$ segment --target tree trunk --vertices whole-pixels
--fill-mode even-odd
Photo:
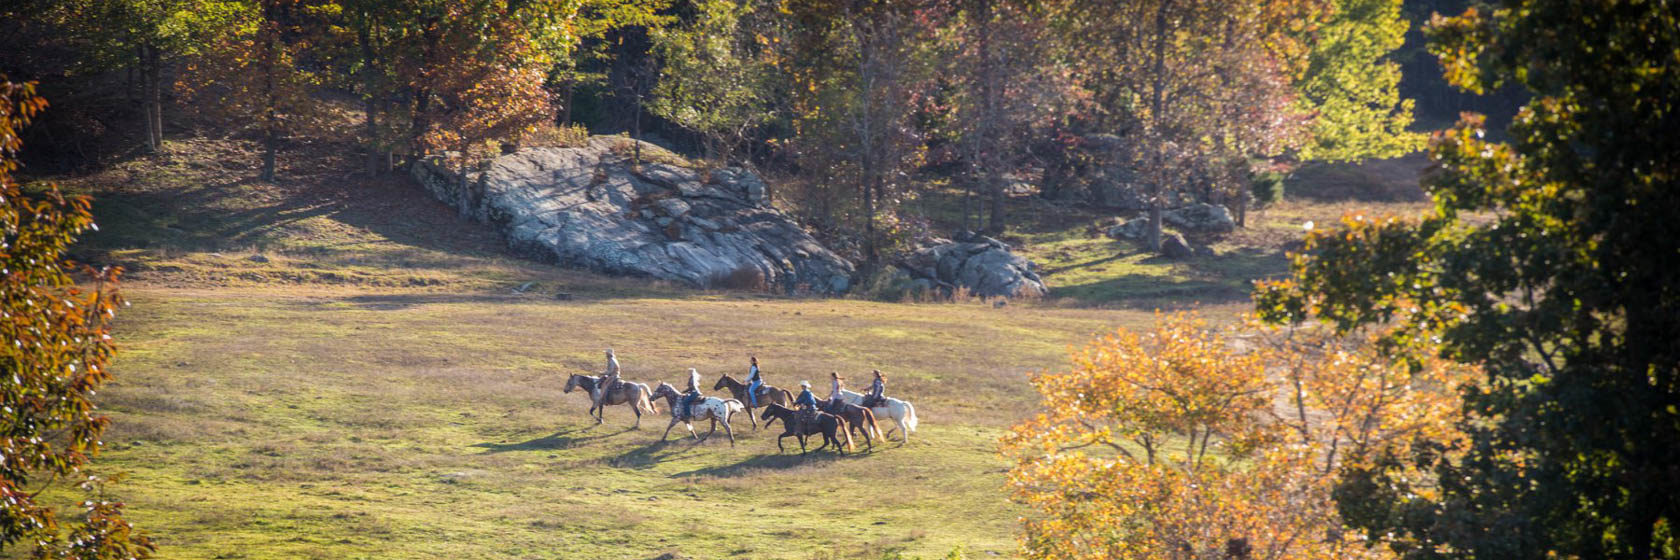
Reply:
[[[147,51],[149,61],[151,81],[151,88],[149,99],[152,123],[150,129],[152,133],[152,145],[157,149],[161,150],[164,141],[162,111],[162,92],[163,86],[161,54],[156,47],[149,47]]]
[[[1164,198],[1158,185],[1154,189],[1149,211],[1149,227],[1148,244],[1151,252],[1159,253],[1162,249],[1162,223]]]
[[[141,110],[145,136],[144,141],[149,152],[156,153],[160,147],[153,129],[156,122],[153,117],[153,110],[151,90],[153,82],[148,49],[145,45],[139,45],[136,49],[137,64],[139,72],[139,86],[138,105]]]
[[[264,150],[261,177],[261,181],[270,182],[275,181],[276,157],[279,131],[278,102],[278,92],[275,74],[279,63],[279,58],[276,50],[279,46],[277,37],[273,29],[266,29],[264,35],[264,100],[265,104],[264,127]],[[275,25],[275,14],[269,12],[265,27]]]
[[[378,111],[376,74],[374,65],[376,61],[369,24],[363,24],[356,34],[362,61],[363,99],[365,140],[367,153],[366,168],[369,175],[377,175],[381,173],[382,163],[377,117]]]
[[[864,187],[865,210],[866,216],[866,234],[865,239],[866,261],[871,267],[878,261],[875,227],[875,202],[876,184],[880,182],[879,176],[875,175]]]
[[[1004,232],[1004,215],[1005,193],[1004,182],[1000,176],[993,171],[988,170],[987,175],[991,195],[990,220],[988,231],[994,235]]]

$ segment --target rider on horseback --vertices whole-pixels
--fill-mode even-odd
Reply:
[[[840,376],[837,372],[831,372],[831,392],[829,398],[831,405],[836,405],[842,402],[841,388],[843,384],[844,378]]]
[[[872,407],[879,406],[885,403],[884,398],[884,374],[878,370],[873,370],[874,379],[861,404],[865,407]]]
[[[793,403],[800,413],[796,416],[800,423],[797,431],[802,432],[804,427],[810,420],[814,418],[817,411],[817,402],[811,390],[811,385],[809,381],[801,381],[802,391]]]
[[[620,371],[620,367],[613,350],[609,348],[605,350],[607,362],[606,369],[597,385],[596,391],[593,397],[595,398],[597,406],[603,401],[607,400],[607,396],[609,392],[619,380]]]
[[[749,402],[749,408],[757,408],[757,402],[758,392],[763,383],[756,356],[751,356],[750,361],[751,365],[748,377],[747,391],[747,395]]]
[[[701,397],[699,388],[700,376],[696,369],[689,367],[689,380],[681,404],[681,418],[686,421],[692,419],[693,416],[691,408],[694,402],[698,401]]]

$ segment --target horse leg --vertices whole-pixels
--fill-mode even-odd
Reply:
[[[778,450],[779,453],[785,453],[785,450],[783,446],[783,439],[787,436],[786,432],[777,438]]]
[[[636,418],[635,422],[632,429],[639,430],[639,426],[642,415],[639,408],[636,407],[634,403],[631,403],[631,408],[635,414]]]
[[[726,431],[726,434],[729,438],[732,449],[735,445],[735,439],[734,439],[731,426],[727,419],[723,420],[723,425]]]
[[[710,419],[710,428],[706,435],[699,440],[703,442],[714,434],[718,423],[717,419],[714,417]]]
[[[669,423],[667,428],[662,436],[661,441],[667,440],[669,432],[678,422],[677,418],[673,417],[673,420]]]

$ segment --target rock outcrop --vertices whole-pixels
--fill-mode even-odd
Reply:
[[[606,273],[667,279],[698,287],[725,287],[793,290],[800,287],[819,293],[839,294],[848,291],[855,266],[814,240],[806,231],[767,203],[765,183],[752,172],[736,168],[717,169],[705,174],[689,167],[663,162],[645,163],[633,169],[627,157],[632,140],[619,137],[593,137],[584,146],[575,148],[528,148],[492,159],[476,171],[459,174],[428,160],[413,165],[413,174],[434,196],[457,209],[463,216],[492,226],[503,232],[511,248],[536,258]],[[644,159],[664,151],[644,143]]]
[[[1218,234],[1229,233],[1235,230],[1236,223],[1228,209],[1223,206],[1205,203],[1196,203],[1186,206],[1166,211],[1162,215],[1163,222],[1188,233],[1203,234]]]
[[[898,265],[918,282],[924,282],[947,292],[961,286],[971,294],[983,297],[1041,297],[1049,291],[1035,270],[1036,265],[1023,257],[1012,253],[1003,242],[985,236],[965,233],[957,236],[955,240],[937,240],[913,252]]]

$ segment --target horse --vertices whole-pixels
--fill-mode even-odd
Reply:
[[[904,443],[909,443],[909,434],[917,430],[918,420],[914,406],[910,403],[893,397],[884,397],[885,405],[870,407],[876,418],[885,417],[891,418],[898,426],[894,429],[899,432]],[[861,406],[864,395],[843,388],[840,392],[842,400],[847,403]],[[883,438],[892,433],[891,429]]]
[[[806,443],[807,436],[818,433],[823,436],[823,444],[815,449],[820,450],[832,443],[844,454],[848,449],[856,450],[843,418],[826,413],[816,413],[814,425],[805,425],[803,430],[796,432],[796,428],[800,423],[797,416],[799,412],[774,403],[768,403],[761,415],[767,426],[771,420],[780,419],[784,426],[784,432],[777,439],[779,452],[785,452],[781,441],[787,436],[795,436],[801,444],[802,455],[807,454]]]
[[[691,434],[699,441],[704,441],[714,433],[719,423],[723,425],[733,447],[735,442],[730,424],[730,418],[734,413],[743,411],[744,407],[741,402],[733,399],[722,399],[715,397],[705,397],[696,401],[693,405],[693,417],[688,421],[683,420],[679,400],[682,396],[671,384],[662,382],[652,393],[653,397],[666,399],[673,418],[661,438],[663,442],[668,436],[670,429],[680,422],[684,424]],[[712,421],[710,430],[704,438],[697,435],[692,427],[691,420],[708,419]]]
[[[725,373],[714,385],[713,390],[720,390],[727,387],[732,393],[735,399],[748,405],[746,409],[755,431],[758,427],[758,419],[751,414],[753,407],[747,393],[747,384],[737,380]],[[768,384],[764,384],[760,386],[761,398],[761,406],[765,403],[772,403],[787,407],[791,406],[794,397],[786,390],[778,388]]]
[[[651,402],[651,393],[646,384],[621,380],[617,388],[602,396],[600,402],[594,402],[593,396],[600,380],[599,376],[572,374],[569,378],[563,393],[570,393],[576,388],[581,388],[592,396],[592,404],[588,412],[590,416],[596,419],[598,425],[604,422],[604,406],[629,404],[636,415],[634,429],[638,429],[643,414],[657,414],[657,410]]]
[[[824,412],[835,415],[845,420],[850,432],[861,430],[866,442],[866,449],[872,451],[872,440],[881,436],[873,412],[868,408],[844,402],[837,403],[832,400],[820,400],[817,407]]]

